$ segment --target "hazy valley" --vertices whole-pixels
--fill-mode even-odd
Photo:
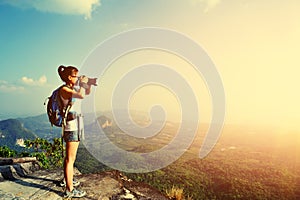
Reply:
[[[134,180],[146,182],[163,191],[174,186],[184,189],[186,196],[191,196],[195,199],[300,199],[300,135],[297,131],[279,132],[275,129],[230,125],[225,125],[222,134],[212,152],[203,159],[199,159],[199,151],[208,128],[208,124],[201,124],[193,142],[181,157],[169,166],[149,173],[127,173],[126,175]],[[84,146],[93,147],[95,156],[100,154],[105,158],[109,158],[123,168],[130,168],[134,160],[130,160],[125,157],[120,157],[107,146],[108,142],[120,148],[130,152],[147,153],[160,149],[171,142],[180,126],[178,123],[166,122],[164,128],[155,136],[148,138],[135,138],[124,133],[115,123],[110,114],[98,116],[98,122],[86,123],[86,134],[87,140],[79,148],[76,165],[83,173],[90,173],[110,169],[93,157]],[[60,130],[56,128],[51,128],[45,115],[33,117],[16,119],[9,121],[0,121],[2,135],[6,134],[5,138],[1,137],[1,145],[5,145],[4,140],[8,134],[16,133],[15,139],[19,137],[26,139],[27,136],[42,137],[49,139],[53,137],[60,137]],[[141,126],[146,126],[150,121],[142,117],[137,123]],[[104,135],[99,137],[99,125],[104,127]],[[171,155],[162,155],[152,162],[157,162],[162,159]]]

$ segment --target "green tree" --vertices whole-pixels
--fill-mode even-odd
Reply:
[[[53,142],[50,142],[45,139],[39,138],[37,138],[33,140],[26,140],[25,143],[26,147],[30,150],[34,150],[30,154],[30,156],[35,156],[40,163],[43,168],[47,169],[51,168],[62,167],[63,165],[63,155],[64,147],[62,143],[61,138],[55,138],[54,137]]]

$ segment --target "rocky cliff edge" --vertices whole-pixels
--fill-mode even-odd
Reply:
[[[28,163],[22,163],[0,166],[0,199],[7,200],[23,200],[27,199],[42,200],[51,200],[62,199],[64,188],[59,186],[59,181],[63,178],[63,173],[62,169],[50,170],[40,170],[36,162],[30,162]],[[110,171],[94,174],[82,174],[77,170],[75,170],[75,178],[81,182],[79,188],[86,191],[88,195],[80,199],[101,200],[128,200],[126,199],[135,200],[168,200],[168,198],[157,190],[146,184],[132,181],[117,171]]]

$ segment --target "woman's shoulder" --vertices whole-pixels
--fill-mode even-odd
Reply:
[[[60,93],[62,98],[64,99],[68,99],[72,96],[73,90],[71,86],[66,85],[62,85],[61,87],[60,85]]]
[[[60,86],[60,89],[61,91],[70,92],[74,91],[74,87],[72,87],[68,85],[65,84],[65,85]]]

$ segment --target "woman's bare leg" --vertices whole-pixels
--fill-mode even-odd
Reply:
[[[74,164],[76,157],[77,151],[79,144],[79,142],[66,142],[66,156],[64,162],[64,174],[66,182],[66,188],[68,191],[72,191],[73,189],[73,170]]]

